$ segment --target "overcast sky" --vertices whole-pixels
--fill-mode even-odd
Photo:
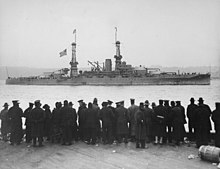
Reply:
[[[150,65],[173,66],[220,66],[220,0],[0,0],[0,66],[24,66],[40,68],[50,68],[69,67],[69,62],[71,58],[71,43],[74,39],[73,30],[77,29],[77,60],[79,63],[78,67],[88,67],[87,60],[103,62],[106,58],[114,60],[115,48],[114,41],[115,27],[118,27],[118,38],[121,42],[121,52],[124,61],[135,66],[139,65],[152,66]],[[58,53],[67,48],[68,55],[60,58]]]

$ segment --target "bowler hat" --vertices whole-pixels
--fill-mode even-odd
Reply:
[[[200,102],[204,101],[202,97],[200,97],[198,101]]]
[[[195,101],[195,99],[193,97],[189,100],[191,101]]]

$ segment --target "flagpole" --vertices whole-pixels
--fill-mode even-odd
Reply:
[[[117,27],[115,27],[115,43],[117,40]]]
[[[75,44],[76,42],[76,28],[75,30]]]

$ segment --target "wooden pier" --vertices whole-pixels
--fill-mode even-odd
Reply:
[[[217,168],[210,163],[200,160],[197,155],[199,151],[194,146],[188,147],[188,145],[182,145],[178,147],[166,145],[158,145],[148,144],[146,149],[135,149],[135,143],[112,145],[88,145],[82,142],[78,142],[70,146],[62,146],[58,144],[44,143],[45,147],[37,148],[33,147],[24,143],[20,145],[11,146],[7,143],[0,141],[0,169],[29,169],[33,168],[40,169],[111,169],[212,169]],[[196,155],[194,159],[187,159],[190,154]]]

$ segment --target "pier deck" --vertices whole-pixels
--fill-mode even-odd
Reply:
[[[81,142],[76,143],[70,146],[63,146],[56,144],[45,143],[44,142],[45,146],[41,148],[36,148],[28,146],[25,142],[20,145],[12,146],[7,143],[0,141],[0,169],[28,169],[32,168],[43,169],[53,169],[57,168],[68,169],[134,169],[177,169],[213,169],[218,167],[212,165],[212,163],[201,161],[200,158],[196,158],[189,160],[188,157],[191,154],[197,156],[198,152],[198,149],[184,145],[177,147],[166,145],[161,146],[157,145],[149,144],[147,149],[136,149],[134,143],[123,144],[117,145],[99,145],[97,146],[87,145]]]

